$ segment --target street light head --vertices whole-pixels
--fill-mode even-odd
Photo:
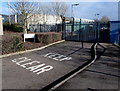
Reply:
[[[76,6],[80,4],[77,3],[76,4],[72,4],[72,6]]]
[[[76,4],[74,5],[78,5],[80,4]]]
[[[99,14],[95,14],[95,16],[101,15]]]

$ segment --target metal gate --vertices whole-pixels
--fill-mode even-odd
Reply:
[[[70,19],[71,18],[64,20],[67,22],[64,22],[64,28],[63,35],[63,39],[67,40],[78,41],[93,41],[91,42],[96,41],[97,37],[97,23],[92,21],[89,21],[85,20],[87,21],[80,19],[76,19],[72,18]],[[68,20],[70,21],[67,21]]]

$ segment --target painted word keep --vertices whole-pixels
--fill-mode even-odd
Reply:
[[[38,74],[38,75],[44,72],[46,72],[51,70],[54,68],[52,66],[44,64],[45,63],[41,63],[38,61],[30,61],[32,60],[26,57],[22,57],[20,58],[14,59],[11,61],[22,67],[28,70],[33,72],[34,73]]]
[[[49,53],[42,56],[46,57],[59,61],[67,60],[71,60],[72,58],[71,57],[67,57],[63,55],[54,53]]]

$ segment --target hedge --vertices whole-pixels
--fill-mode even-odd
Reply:
[[[53,33],[52,36],[52,41],[54,42],[62,40],[62,34],[60,33]]]
[[[12,53],[25,50],[24,43],[23,45],[23,40],[21,36],[13,36],[3,35],[2,38],[3,36],[2,41],[2,54],[5,54]]]
[[[58,33],[44,33],[40,34],[42,33],[38,34],[40,33],[36,34],[36,38],[37,42],[43,43],[44,44],[48,44],[58,41],[62,39],[62,34]]]
[[[19,32],[23,32],[23,30],[22,26],[15,24],[10,24],[6,22],[7,23],[3,23],[3,27],[4,31],[7,30],[8,31]]]
[[[28,49],[30,45],[29,44],[25,45],[27,42],[24,43],[23,40],[23,34],[17,34],[13,35],[15,34],[12,35],[8,34],[10,35],[6,34],[8,35],[2,35],[2,54],[7,54],[16,52],[21,51],[28,50],[27,47]],[[33,44],[32,47],[33,48],[39,47],[35,45],[37,44],[41,43],[39,44],[44,45],[52,43],[58,41],[62,39],[62,34],[60,33],[36,33],[36,39],[38,43],[33,43],[31,42]]]

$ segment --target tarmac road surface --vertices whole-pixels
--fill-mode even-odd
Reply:
[[[120,73],[119,75],[120,69],[120,48],[117,47],[111,44],[104,43],[101,45],[104,45],[107,49],[101,57],[85,70],[82,72],[78,74],[63,84],[54,91],[58,91],[61,90],[61,91],[66,89],[68,90],[72,89],[74,89],[72,90],[77,89],[81,91],[83,90],[88,91],[120,91]]]
[[[30,89],[41,89],[43,88],[54,81],[75,69],[81,65],[87,62],[90,58],[90,53],[89,53],[92,43],[84,43],[84,48],[81,47],[81,43],[79,42],[62,42],[64,43],[57,44],[44,49],[43,50],[26,53],[21,54],[2,58],[2,89]]]

